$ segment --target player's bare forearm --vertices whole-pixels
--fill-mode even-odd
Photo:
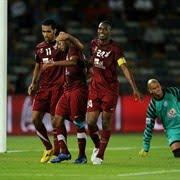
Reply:
[[[78,49],[83,50],[84,48],[83,42],[82,44],[81,41],[75,37],[69,34],[64,32],[60,32],[56,39],[57,41],[61,41],[70,40],[72,44],[78,48]]]
[[[125,64],[123,64],[122,63],[121,68],[126,78],[130,84],[133,90],[134,91],[138,89],[137,87],[133,76]]]
[[[38,84],[39,80],[40,72],[40,64],[36,63],[34,70],[32,79],[32,83],[30,84]]]
[[[79,57],[73,56],[72,57],[71,56],[69,60],[52,61],[49,61],[49,63],[44,64],[42,69],[45,70],[50,67],[59,66],[73,66],[77,64],[77,58]]]
[[[77,61],[75,60],[67,60],[69,61],[65,60],[61,60],[63,61],[58,61],[53,63],[54,66],[73,66],[77,64]]]
[[[78,49],[83,50],[84,48],[83,42],[82,44],[81,41],[75,37],[71,35],[69,35],[69,39]]]
[[[135,97],[135,100],[141,100],[142,98],[142,96],[138,89],[133,76],[132,74],[127,67],[126,64],[123,64],[120,66],[126,78],[130,84],[133,90],[133,93]]]
[[[40,69],[40,64],[36,63],[33,74],[32,81],[29,87],[28,88],[28,94],[31,95],[35,92],[36,92],[36,91],[38,88],[39,83]]]

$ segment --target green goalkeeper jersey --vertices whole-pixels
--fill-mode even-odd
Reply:
[[[152,132],[154,127],[155,121],[157,118],[161,120],[162,123],[167,137],[170,145],[172,142],[180,140],[180,89],[179,89],[175,87],[170,87],[164,90],[164,96],[160,99],[158,100],[154,98],[152,98],[149,104],[146,115],[146,127],[144,131],[143,143],[144,149],[145,151],[149,151],[150,147],[150,143],[152,136]]]

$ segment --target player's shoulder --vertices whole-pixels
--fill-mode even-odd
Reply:
[[[167,87],[166,90],[178,90],[180,88],[173,86],[169,86],[171,87]]]
[[[111,45],[115,46],[119,46],[121,45],[117,42],[111,39],[110,41]]]
[[[171,93],[175,91],[179,91],[179,88],[178,88],[174,86],[170,86],[170,87],[165,88],[165,90],[167,93]]]
[[[98,45],[98,39],[94,38],[96,39],[92,39],[91,41],[91,45]]]
[[[76,46],[71,46],[68,51],[68,53],[69,55],[80,56],[82,53],[81,49],[80,51]]]
[[[176,95],[180,94],[180,89],[176,87],[167,87],[165,90],[165,92],[169,94],[173,94],[174,96],[178,96]]]
[[[121,45],[117,42],[113,40],[110,40],[110,44],[114,49],[118,49],[122,50],[122,49]]]
[[[69,50],[79,51],[79,50],[76,46],[72,45],[69,47]]]
[[[156,104],[156,99],[155,98],[151,98],[149,102],[149,108],[151,106],[155,106]]]
[[[36,49],[45,48],[47,45],[48,44],[44,41],[43,41],[39,43],[35,46]]]

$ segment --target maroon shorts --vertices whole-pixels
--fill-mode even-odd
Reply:
[[[88,90],[86,86],[84,87],[77,88],[72,90],[64,91],[63,95],[62,95],[57,104],[55,114],[64,117],[68,117],[72,120],[74,120],[80,117],[85,118],[86,110],[87,110],[87,106]]]
[[[119,96],[113,93],[111,95],[108,91],[108,93],[104,91],[99,91],[92,89],[89,92],[88,100],[87,111],[87,112],[91,112],[99,110],[99,111],[114,112],[114,111],[116,107],[118,97]]]
[[[54,116],[55,115],[55,111],[56,105],[61,96],[62,96],[63,92],[63,88],[62,86],[60,87],[56,87],[44,88],[40,88],[36,94],[33,100],[33,104],[32,107],[33,111],[45,112],[49,113]]]

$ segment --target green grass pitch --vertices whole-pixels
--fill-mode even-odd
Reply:
[[[93,146],[89,136],[87,140],[87,149],[88,163],[84,165],[76,165],[72,163],[77,155],[77,145],[75,136],[69,136],[68,143],[72,156],[72,160],[56,164],[43,164],[39,163],[43,148],[39,140],[36,136],[8,136],[7,141],[8,153],[0,153],[0,180],[6,180],[14,179],[21,180],[30,179],[47,180],[58,179],[67,180],[79,180],[83,179],[88,180],[107,180],[122,179],[129,180],[127,179],[147,180],[158,179],[180,180],[180,159],[175,159],[172,154],[167,144],[164,134],[154,134],[152,141],[150,155],[145,158],[138,157],[138,153],[142,146],[142,134],[118,134],[111,137],[105,156],[105,159],[102,165],[91,165],[90,158]]]

